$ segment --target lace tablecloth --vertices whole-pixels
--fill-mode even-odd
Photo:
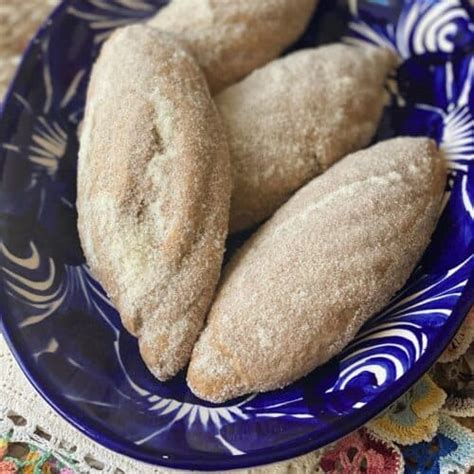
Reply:
[[[326,473],[337,472],[351,474],[363,473],[374,474],[416,473],[467,473],[474,464],[474,322],[474,310],[470,315],[439,363],[408,392],[383,414],[363,428],[330,446],[297,459],[276,465],[244,472],[281,474]],[[21,473],[70,474],[78,472],[115,473],[162,473],[166,471],[141,464],[101,447],[80,433],[52,410],[35,392],[13,359],[2,337],[0,335],[0,474]],[[21,52],[36,28],[58,0],[0,0],[0,97],[2,97],[18,63]]]

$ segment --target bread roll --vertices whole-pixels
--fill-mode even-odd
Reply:
[[[269,64],[220,94],[215,99],[226,126],[231,154],[231,166],[234,186],[231,204],[230,231],[235,232],[253,226],[267,218],[290,197],[293,192],[347,154],[367,145],[375,133],[383,108],[385,95],[383,86],[388,73],[395,63],[395,58],[389,51],[371,47],[357,48],[341,44],[327,46],[299,51]]]
[[[187,363],[195,340],[202,326],[220,271],[228,222],[230,191],[229,153],[219,118],[202,73],[192,56],[178,45],[174,39],[152,28],[140,25],[117,30],[104,46],[92,73],[80,146],[78,173],[78,224],[83,250],[93,273],[103,286],[120,313],[124,326],[139,339],[140,351],[147,366],[158,379],[167,380]]]
[[[221,402],[240,395],[283,387],[305,375],[337,354],[349,343],[364,322],[387,304],[396,291],[403,286],[429,242],[437,220],[446,179],[445,164],[433,141],[425,138],[396,138],[350,155],[321,176],[310,182],[285,204],[241,249],[228,264],[209,316],[207,325],[194,349],[187,377],[189,386],[198,397],[214,402]]]
[[[174,34],[184,43],[195,56],[206,75],[211,92],[215,94],[244,77],[254,69],[263,65],[278,56],[303,33],[319,0],[172,0],[170,4],[162,9],[149,21],[149,25]]]

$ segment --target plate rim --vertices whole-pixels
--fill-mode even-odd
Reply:
[[[33,374],[34,368],[29,367],[28,357],[22,357],[21,344],[14,343],[15,329],[8,327],[3,290],[0,294],[0,335],[4,336],[6,343],[22,371],[35,390],[48,405],[67,422],[98,444],[117,453],[150,465],[174,469],[201,471],[217,471],[239,469],[268,465],[302,456],[327,445],[357,430],[383,411],[407,391],[433,366],[449,344],[461,326],[474,301],[474,269],[472,269],[462,293],[452,310],[449,320],[455,319],[455,324],[451,324],[448,330],[444,331],[433,341],[434,351],[428,351],[416,361],[412,369],[378,395],[376,399],[362,413],[360,409],[345,421],[344,428],[339,429],[336,437],[334,431],[325,436],[316,438],[311,434],[302,436],[278,448],[263,449],[253,454],[245,454],[237,456],[229,455],[227,460],[204,460],[196,464],[195,457],[182,456],[180,460],[175,460],[171,454],[168,459],[131,448],[130,442],[111,434],[105,434],[96,428],[82,424],[80,418],[69,412],[53,391],[49,391],[46,384],[42,383],[41,376],[37,377]],[[30,55],[32,48],[45,34],[50,26],[74,0],[62,0],[43,23],[28,44],[22,55],[20,62],[0,104],[0,122],[8,122],[6,106],[11,100],[15,86]],[[0,285],[3,289],[3,279],[0,278]]]
[[[228,460],[207,460],[197,463],[192,459],[187,459],[183,456],[182,460],[168,459],[138,451],[129,447],[127,442],[113,435],[107,435],[81,423],[80,418],[67,412],[54,393],[43,388],[28,366],[27,358],[23,358],[14,341],[14,337],[5,322],[4,313],[4,296],[0,293],[0,328],[10,350],[28,380],[39,394],[55,412],[81,432],[104,447],[133,459],[160,467],[196,471],[220,471],[264,466],[291,459],[310,453],[344,437],[360,428],[392,404],[420,379],[433,365],[447,347],[462,324],[474,300],[474,284],[473,271],[471,271],[468,282],[463,293],[454,307],[450,317],[457,317],[456,324],[452,324],[448,331],[443,332],[433,343],[436,350],[431,353],[427,352],[416,362],[411,371],[405,374],[387,389],[379,394],[377,398],[364,411],[358,410],[359,416],[351,416],[338,433],[330,432],[328,436],[316,438],[310,435],[306,435],[272,451],[267,449],[257,453],[238,456],[229,455]],[[0,285],[4,286],[1,280]]]

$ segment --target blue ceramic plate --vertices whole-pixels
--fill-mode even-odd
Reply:
[[[84,262],[76,230],[75,187],[78,125],[82,116],[89,71],[101,45],[112,29],[150,16],[163,4],[152,0],[67,0],[55,11],[30,46],[3,105],[0,127],[0,306],[4,333],[13,352],[34,386],[53,407],[78,428],[105,446],[141,460],[174,468],[218,470],[264,464],[299,455],[322,446],[354,430],[394,401],[431,366],[459,327],[474,297],[473,259],[474,203],[474,41],[473,12],[467,0],[379,0],[323,1],[315,17],[294,49],[340,39],[354,43],[375,43],[397,51],[403,61],[390,86],[392,101],[385,113],[377,139],[403,134],[432,136],[442,145],[450,164],[450,172],[443,212],[431,245],[407,285],[385,310],[371,320],[344,352],[312,374],[284,390],[247,397],[217,407],[198,400],[188,391],[182,374],[167,384],[156,382],[139,358],[136,341],[123,329],[119,317]]]

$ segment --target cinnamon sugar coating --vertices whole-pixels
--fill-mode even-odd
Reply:
[[[377,128],[384,105],[385,96],[384,85],[387,75],[395,64],[395,57],[388,50],[372,47],[357,48],[337,43],[326,46],[299,51],[277,60],[254,72],[244,80],[220,93],[215,100],[224,121],[230,146],[233,187],[230,218],[230,231],[235,232],[254,226],[269,217],[299,188],[346,155],[368,145]]]
[[[277,57],[303,33],[319,0],[172,0],[170,4],[160,10],[147,24],[175,35],[193,53],[206,76],[211,92],[215,94],[241,79],[255,69]]]
[[[230,194],[229,152],[220,120],[203,75],[194,58],[171,37],[143,24],[117,30],[105,44],[92,72],[80,145],[78,172],[78,225],[83,249],[89,265],[119,311],[125,327],[138,338],[142,357],[153,374],[162,381],[174,375],[188,362],[193,345],[200,331],[219,276],[227,231]]]
[[[430,139],[404,137],[382,142],[368,149],[350,155],[302,188],[265,224],[244,245],[228,264],[211,308],[207,325],[194,348],[187,378],[189,386],[198,397],[214,402],[222,402],[244,394],[281,388],[302,377],[340,352],[351,340],[364,322],[387,304],[396,291],[403,286],[428,244],[437,221],[446,179],[445,162]]]

